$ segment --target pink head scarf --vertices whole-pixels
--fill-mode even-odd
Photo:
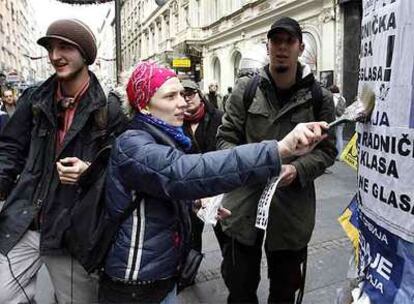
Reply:
[[[160,66],[153,62],[147,62],[143,61],[137,65],[129,79],[126,90],[128,98],[130,104],[135,110],[140,111],[147,106],[150,100],[155,93],[163,83],[169,79],[177,76],[175,72],[169,69]]]

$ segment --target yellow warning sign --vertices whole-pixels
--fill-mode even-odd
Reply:
[[[355,170],[357,170],[358,164],[358,158],[357,139],[357,135],[356,132],[348,143],[345,148],[341,154],[340,159],[346,163],[350,166]]]

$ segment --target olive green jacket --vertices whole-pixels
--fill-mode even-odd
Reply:
[[[227,101],[226,112],[223,118],[223,122],[218,131],[217,144],[218,149],[230,148],[245,143],[259,142],[263,140],[275,139],[280,140],[294,128],[299,122],[322,121],[331,122],[335,118],[332,94],[327,89],[322,89],[323,100],[318,108],[320,113],[314,113],[311,89],[315,80],[312,74],[303,72],[302,77],[294,86],[295,90],[288,102],[281,109],[274,88],[264,68],[260,70],[261,79],[255,96],[249,108],[245,109],[243,101],[243,95],[250,78],[244,77],[239,79],[232,94]],[[315,223],[315,193],[314,180],[324,173],[325,169],[333,164],[337,153],[335,146],[335,139],[333,133],[329,138],[320,143],[312,152],[306,155],[284,160],[284,164],[289,163],[295,166],[298,174],[296,179],[291,185],[277,189],[270,207],[267,231],[267,242],[269,250],[300,249],[308,245]],[[224,207],[230,209],[232,213],[231,217],[222,222],[223,231],[228,235],[247,245],[253,245],[256,239],[257,231],[255,224],[257,205],[265,185],[259,185],[240,188],[224,195],[223,202]]]

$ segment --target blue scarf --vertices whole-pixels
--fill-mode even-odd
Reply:
[[[191,142],[190,138],[185,135],[181,127],[176,127],[172,126],[161,120],[150,115],[145,115],[141,113],[137,113],[133,119],[137,121],[142,121],[150,124],[155,126],[159,128],[163,131],[169,136],[174,139],[175,143],[176,141],[180,147],[187,151],[191,149]]]

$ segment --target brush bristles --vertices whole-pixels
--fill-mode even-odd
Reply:
[[[342,117],[350,121],[359,121],[364,122],[368,120],[375,105],[375,93],[371,88],[366,85],[364,85],[359,96],[356,101],[346,108],[345,112]]]
[[[361,94],[359,99],[362,104],[365,114],[368,116],[370,115],[375,105],[375,94],[373,90],[367,85],[364,85],[362,89]]]

